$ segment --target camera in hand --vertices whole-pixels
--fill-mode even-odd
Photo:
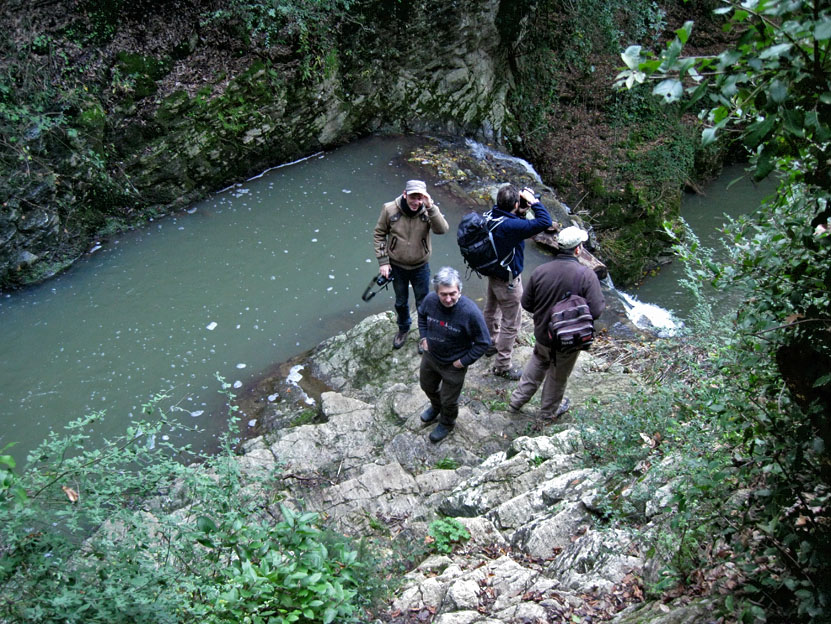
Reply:
[[[368,301],[374,297],[381,289],[387,289],[388,285],[392,281],[392,277],[386,277],[379,273],[377,276],[373,277],[362,296],[363,301]]]
[[[519,201],[521,209],[522,208],[528,208],[529,204],[525,198],[521,195],[520,196]],[[539,193],[533,193],[532,191],[532,193],[536,200],[539,200],[541,196]],[[525,190],[527,189],[522,189]]]

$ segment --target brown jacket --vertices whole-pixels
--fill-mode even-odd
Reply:
[[[599,281],[594,271],[580,264],[574,255],[560,254],[550,261],[536,268],[525,286],[521,300],[522,307],[533,315],[535,339],[546,347],[551,347],[547,324],[551,307],[569,291],[583,297],[588,304],[593,318],[598,319],[605,308],[605,299],[602,293]]]
[[[422,206],[413,218],[405,215],[399,207],[404,198],[400,196],[394,200],[384,204],[374,231],[374,246],[379,265],[392,264],[407,269],[413,269],[421,266],[429,260],[432,251],[430,233],[445,234],[450,227],[435,202],[428,208]]]

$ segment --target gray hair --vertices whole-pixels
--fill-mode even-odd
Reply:
[[[456,269],[446,266],[439,269],[432,279],[432,282],[435,290],[438,291],[439,287],[456,286],[461,294],[462,288],[462,284],[459,272]]]

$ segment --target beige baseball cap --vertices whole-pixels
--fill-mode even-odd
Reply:
[[[420,180],[410,180],[406,182],[405,191],[407,194],[414,193],[425,195],[427,194],[427,190],[426,183]]]
[[[573,249],[588,240],[588,234],[583,230],[576,226],[570,226],[560,231],[557,238],[558,244],[561,249]]]

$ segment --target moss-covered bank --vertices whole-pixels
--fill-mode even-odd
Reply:
[[[644,95],[614,95],[609,87],[618,48],[633,37],[656,35],[667,23],[654,3],[561,2],[550,0],[541,3],[470,0],[455,2],[388,3],[378,0],[305,4],[283,1],[284,12],[269,16],[257,2],[106,2],[86,0],[69,9],[61,2],[26,3],[14,0],[7,5],[9,27],[0,34],[0,131],[0,289],[41,280],[68,265],[98,237],[180,208],[212,191],[268,167],[375,132],[424,132],[471,136],[502,145],[531,159],[545,179],[601,233],[602,257],[622,283],[637,279],[663,242],[656,233],[662,220],[676,216],[682,185],[696,174],[695,134],[681,126],[674,111],[656,111]]]

